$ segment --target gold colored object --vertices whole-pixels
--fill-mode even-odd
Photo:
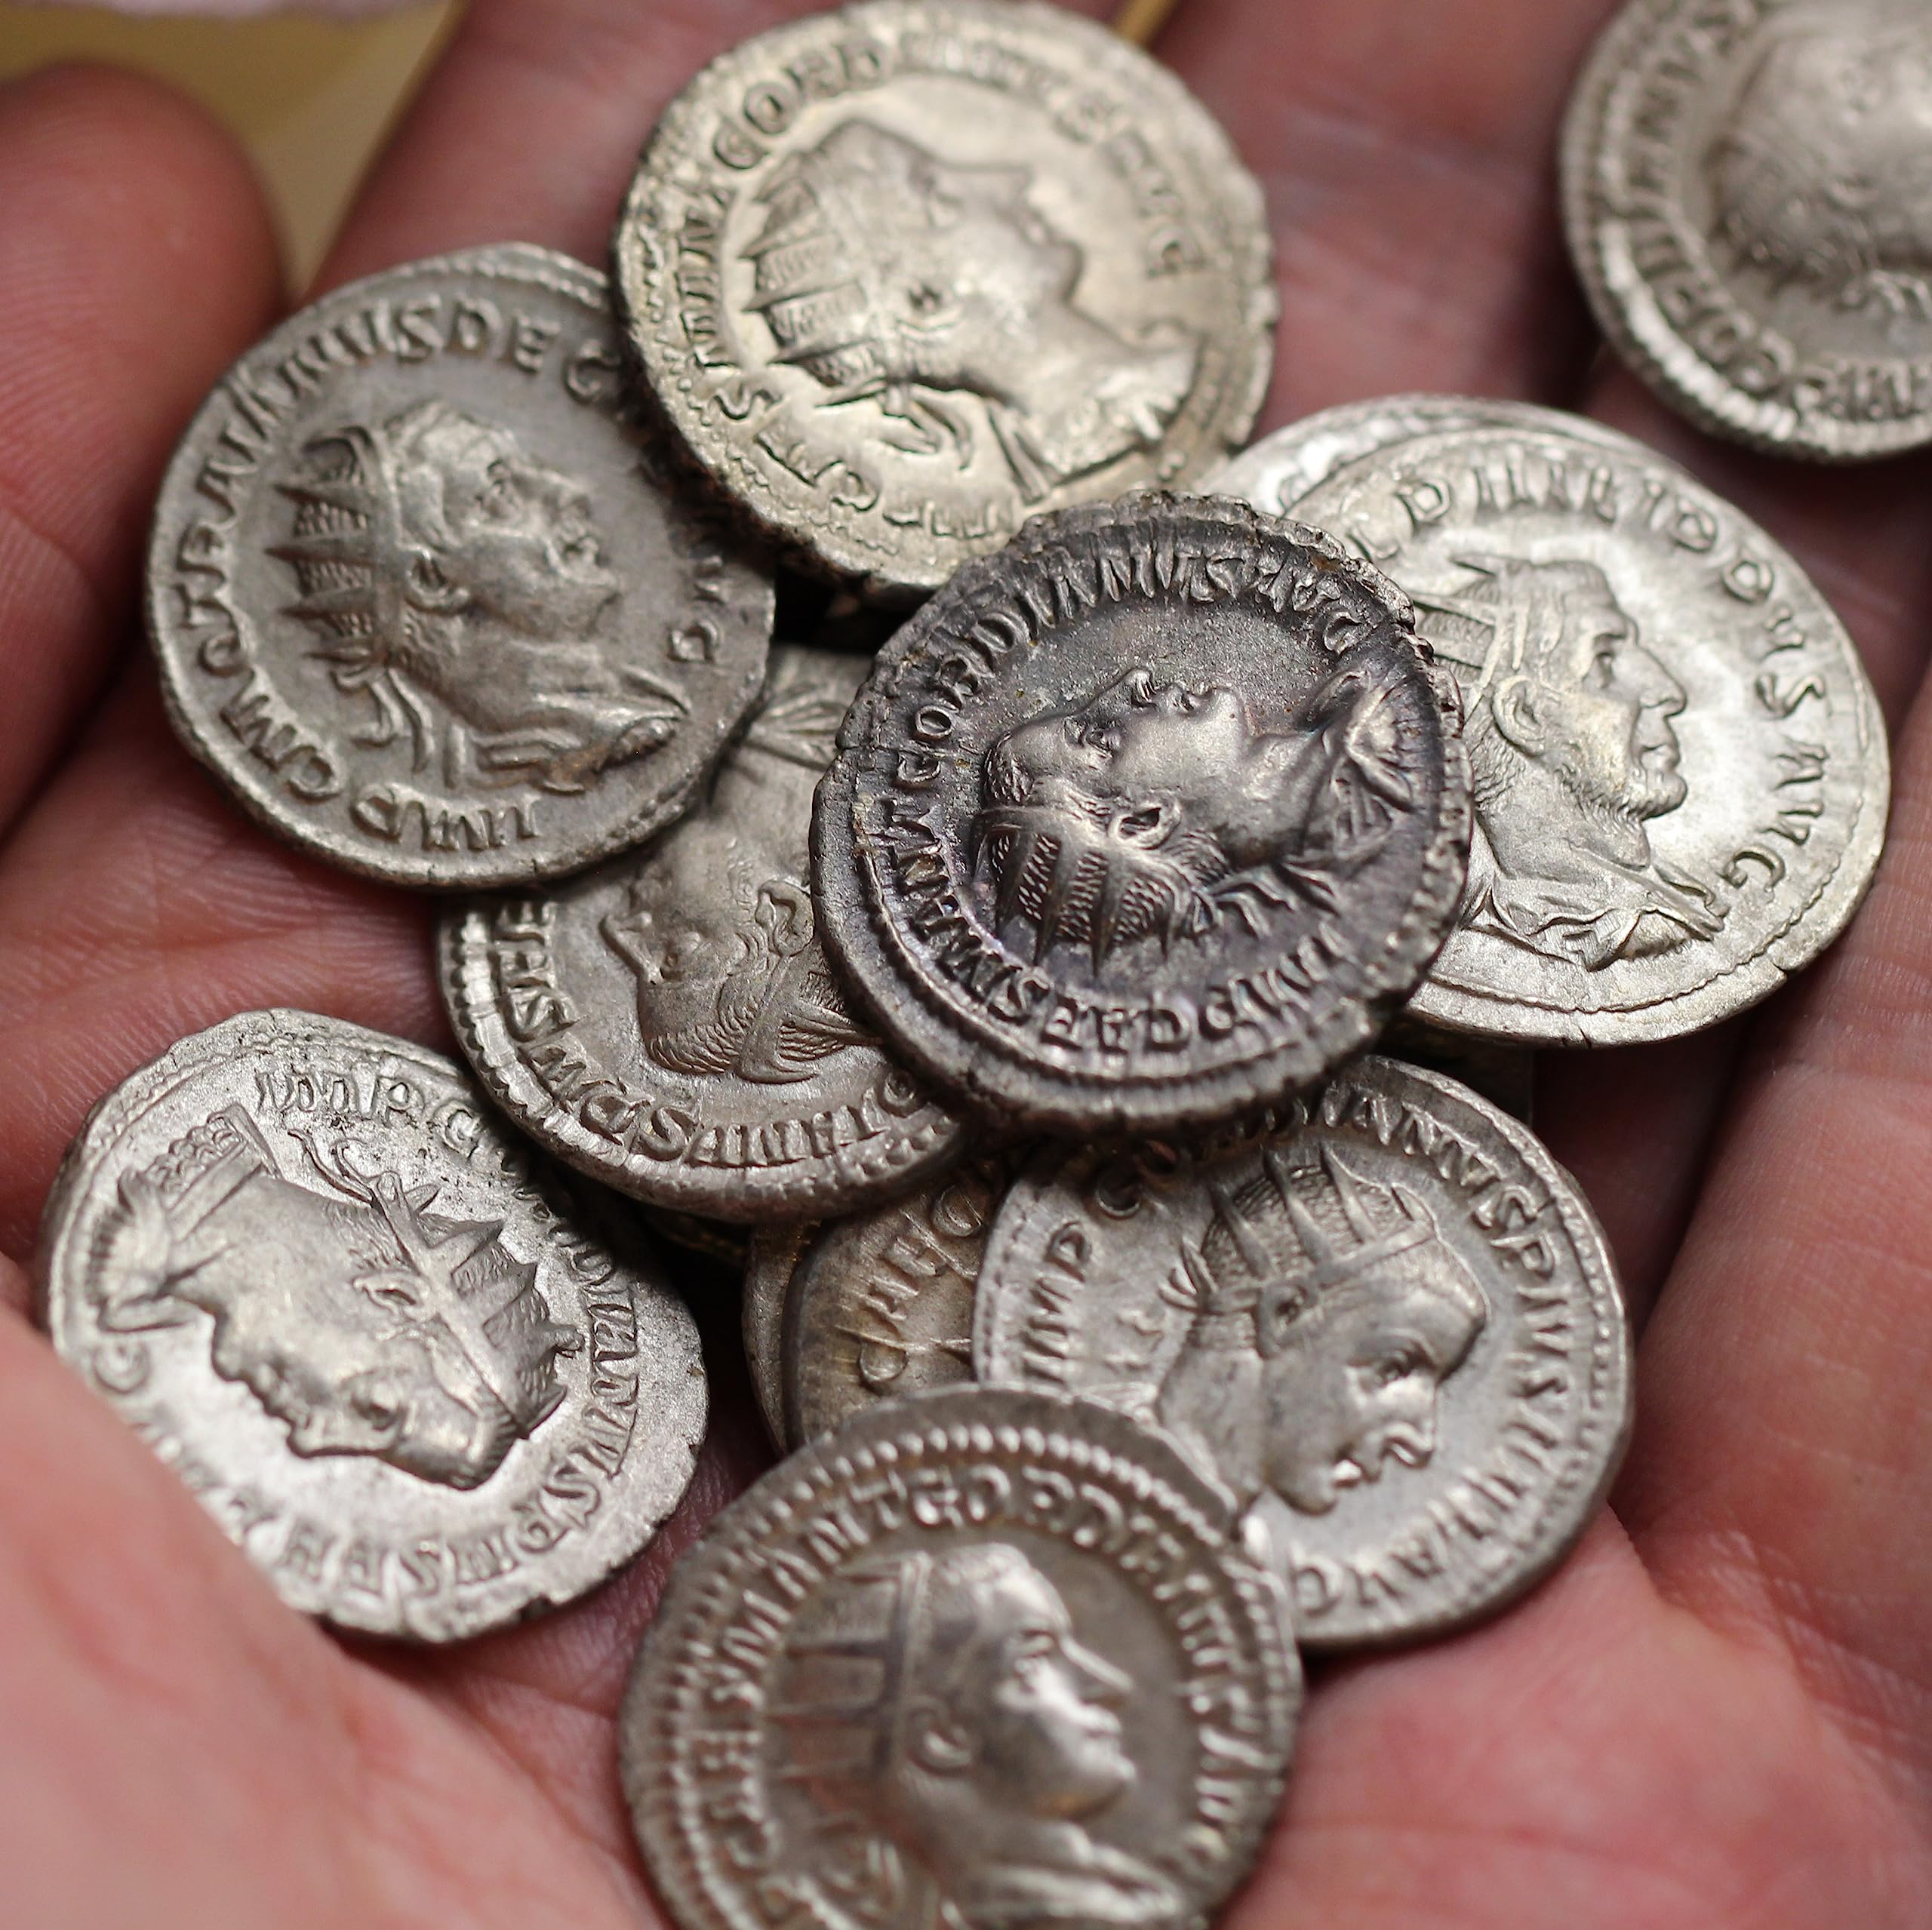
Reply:
[[[1161,32],[1180,3],[1180,0],[1124,0],[1112,20],[1112,31],[1132,43],[1143,47],[1149,46]]]

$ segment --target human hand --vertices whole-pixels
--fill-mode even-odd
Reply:
[[[1547,1061],[1539,1123],[1608,1223],[1645,1329],[1635,1446],[1614,1499],[1567,1568],[1503,1620],[1437,1647],[1321,1673],[1283,1821],[1229,1923],[1360,1926],[1905,1925],[1932,1912],[1927,1775],[1932,1752],[1932,1554],[1917,1526],[1932,1491],[1932,1427],[1918,1394],[1932,1341],[1921,1257],[1931,1231],[1932,1056],[1920,1017],[1932,898],[1932,718],[1911,715],[1924,662],[1926,465],[1816,473],[1718,450],[1660,413],[1627,376],[1598,369],[1555,218],[1554,130],[1572,74],[1609,0],[1187,1],[1160,48],[1223,118],[1269,192],[1285,306],[1269,426],[1339,400],[1409,389],[1471,390],[1587,408],[1688,462],[1798,554],[1848,620],[1900,736],[1893,841],[1870,904],[1827,961],[1756,1018],[1676,1045]],[[620,1925],[654,1919],[617,1787],[612,1717],[629,1661],[669,1562],[764,1458],[728,1345],[713,1349],[715,1432],[691,1495],[647,1557],[590,1600],[522,1630],[429,1655],[337,1641],[286,1611],[177,1480],[16,1319],[0,1319],[0,1772],[10,1918],[21,1923]],[[443,1044],[423,903],[323,871],[257,833],[174,745],[133,616],[148,507],[171,441],[211,383],[272,316],[272,247],[240,162],[188,111],[141,83],[91,72],[42,77],[0,98],[0,665],[12,727],[0,745],[0,887],[11,1104],[0,1129],[0,1286],[20,1311],[35,1218],[60,1153],[94,1099],[178,1037],[249,1006],[300,1005]],[[473,242],[537,240],[598,261],[621,187],[656,110],[712,53],[801,8],[764,0],[478,0],[351,218],[326,279]]]

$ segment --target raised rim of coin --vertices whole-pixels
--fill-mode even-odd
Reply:
[[[551,249],[508,243],[455,252],[383,270],[319,297],[257,342],[223,375],[182,436],[159,489],[147,555],[146,617],[169,717],[179,739],[256,822],[342,869],[418,888],[478,890],[564,874],[635,844],[681,815],[762,686],[774,613],[774,583],[718,507],[670,483],[666,438],[640,429],[602,272]],[[450,477],[494,439],[489,496],[459,531],[414,475]],[[336,376],[383,383],[384,422],[318,408]],[[546,393],[555,385],[556,435],[549,442],[501,402]],[[449,570],[466,542],[488,602]],[[493,666],[488,675],[444,674],[465,653]],[[269,573],[248,592],[238,574],[257,555]],[[537,299],[582,318],[578,340]]]
[[[752,1232],[743,1280],[741,1312],[743,1340],[754,1395],[771,1441],[782,1452],[789,1451],[784,1397],[784,1319],[786,1303],[795,1266],[819,1230],[819,1222],[796,1221],[760,1226]]]
[[[640,1650],[618,1719],[623,1782],[645,1863],[660,1895],[685,1930],[754,1930],[766,1923],[773,1884],[829,1925],[880,1921],[827,1892],[839,1877],[786,1852],[786,1814],[767,1793],[774,1783],[799,1808],[820,1800],[780,1758],[792,1729],[779,1694],[791,1627],[841,1572],[880,1590],[918,1587],[903,1571],[957,1547],[1007,1550],[1013,1567],[1077,1616],[1070,1632],[1100,1647],[1151,1656],[1173,1670],[1165,1693],[1134,1684],[1126,1667],[1097,1657],[1091,1675],[1143,1689],[1123,1704],[1133,1733],[1159,1729],[1167,1753],[1135,1767],[1182,1782],[1166,1801],[1142,1800],[1131,1858],[1070,1820],[1103,1883],[1116,1898],[1132,1867],[1171,1895],[1167,1910],[1134,1919],[1196,1924],[1244,1877],[1271,1823],[1286,1775],[1301,1684],[1278,1588],[1227,1541],[1225,1501],[1166,1441],[1097,1403],[970,1386],[881,1404],[797,1452],[721,1513],[674,1570]],[[924,1624],[894,1616],[878,1643],[887,1663],[845,1690],[894,1696]],[[901,1855],[880,1829],[872,1833],[869,1872]],[[848,1836],[876,1817],[862,1793],[843,1812]],[[893,1776],[903,1758],[888,1748],[864,1774]],[[961,1852],[990,1862],[995,1845],[977,1838]],[[1195,1740],[1192,1762],[1174,1759],[1183,1738]]]
[[[814,886],[824,939],[880,1028],[915,1067],[1026,1130],[1133,1133],[1221,1121],[1315,1082],[1372,1039],[1384,1018],[1413,991],[1453,921],[1466,865],[1470,805],[1454,690],[1415,638],[1410,601],[1387,578],[1321,531],[1263,515],[1238,499],[1149,494],[1037,518],[1005,551],[968,564],[884,649],[840,733],[840,754],[817,791],[812,834]],[[1304,855],[1327,882],[1276,887],[1284,839],[1271,832],[1260,858],[1236,865],[1222,849],[1227,819],[1172,791],[1150,803],[1152,836],[1214,870],[1217,884],[1191,939],[1168,940],[1163,957],[1212,940],[1244,962],[1146,994],[1143,972],[1129,1008],[1122,949],[1161,942],[1154,915],[1114,917],[1104,890],[1086,915],[1094,969],[1072,966],[1063,896],[1037,912],[1025,894],[1041,853],[1013,844],[1005,875],[1022,886],[1009,906],[968,851],[968,825],[1012,815],[983,791],[983,757],[1027,725],[1118,702],[1164,721],[1183,711],[1247,745],[1327,745],[1336,763],[1312,791],[1277,771],[1266,798],[1300,797]],[[1374,721],[1404,802],[1364,801],[1361,862],[1319,856],[1316,812],[1367,776],[1348,713]],[[1255,693],[1211,682],[1229,664],[1268,673],[1266,716],[1295,718],[1305,701],[1342,705],[1321,728],[1269,739]],[[1188,650],[1169,649],[1158,625],[1137,667],[1112,632],[1124,611],[1192,612]],[[1399,878],[1371,927],[1350,929],[1390,849]],[[1123,816],[1098,853],[1107,877],[1133,867],[1115,850],[1138,836]],[[1265,917],[1235,902],[1252,886],[1291,922],[1264,945]],[[1034,959],[1001,936],[1017,916],[1034,927]],[[1064,810],[1043,804],[1063,847],[1072,837]],[[1115,1039],[1101,1048],[1099,1015],[1119,1010]],[[1115,700],[1137,673],[1148,688]],[[1180,773],[1205,785],[1205,761]]]
[[[811,565],[857,579],[869,595],[897,600],[937,589],[968,558],[997,548],[1030,512],[1149,486],[1181,486],[1245,438],[1267,388],[1278,303],[1263,195],[1218,124],[1174,73],[1099,23],[1035,0],[863,0],[769,29],[713,60],[666,109],[642,154],[611,243],[620,312],[657,402],[692,455],[752,521]],[[928,275],[976,269],[1010,286],[897,289],[893,264],[850,266],[864,217],[813,221],[779,192],[844,210],[854,183],[882,178],[891,207],[908,205],[931,176],[958,175],[943,204],[958,232]],[[948,118],[944,158],[923,145],[933,109],[894,101],[899,81],[909,86],[968,84],[1022,105],[1027,128],[1094,164],[1095,188],[1118,205],[1097,241],[1093,216],[1060,182],[1032,181],[1024,130],[1001,132],[997,112]],[[1180,290],[1203,267],[1216,277],[1206,293],[1150,303],[1146,316],[1095,315],[1073,299],[1103,275],[1108,290]],[[1076,416],[1065,408],[1069,386],[1106,359],[1120,366]],[[866,290],[862,310],[831,309],[838,288]],[[827,103],[854,110],[834,123]]]
[[[508,1626],[577,1599],[636,1556],[677,1505],[693,1476],[708,1398],[696,1324],[627,1225],[501,1125],[463,1068],[417,1045],[314,1013],[278,1010],[240,1014],[183,1040],[127,1077],[94,1108],[66,1154],[45,1203],[35,1268],[38,1315],[59,1354],[145,1439],[291,1606],[346,1630],[426,1642],[451,1642]],[[300,1299],[300,1270],[340,1249],[342,1274]],[[301,1316],[319,1300],[323,1341],[306,1351]],[[289,1247],[278,1269],[263,1249],[285,1224]],[[469,1310],[479,1292],[500,1302],[485,1319]],[[248,1256],[240,1267],[220,1265],[232,1242]]]
[[[1708,432],[1775,455],[1825,463],[1857,463],[1900,453],[1932,442],[1932,366],[1926,355],[1868,363],[1869,410],[1859,419],[1858,365],[1849,357],[1804,359],[1804,351],[1733,296],[1713,258],[1717,245],[1681,204],[1680,184],[1671,179],[1667,134],[1657,130],[1710,79],[1694,63],[1724,60],[1755,23],[1783,8],[1712,21],[1696,0],[1630,0],[1601,31],[1574,85],[1560,142],[1562,214],[1571,257],[1598,324],[1623,358],[1667,402]],[[1894,372],[1917,392],[1915,407],[1884,406]],[[1672,293],[1687,313],[1674,318],[1663,297]],[[1845,406],[1835,414],[1822,407],[1835,395]]]

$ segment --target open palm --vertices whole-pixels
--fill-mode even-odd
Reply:
[[[1912,706],[1928,649],[1927,469],[1801,473],[1702,444],[1597,359],[1559,248],[1552,181],[1555,121],[1601,0],[1189,0],[1161,48],[1223,118],[1269,190],[1282,260],[1284,318],[1269,421],[1399,389],[1467,389],[1589,409],[1683,457],[1800,555],[1847,619],[1900,737],[1894,839],[1870,904],[1827,963],[1752,1022],[1684,1043],[1549,1066],[1540,1123],[1607,1221],[1646,1323],[1636,1444],[1615,1499],[1567,1569],[1506,1620],[1428,1651],[1332,1670],[1315,1687],[1289,1806],[1233,1924],[1432,1926],[1890,1926],[1932,1922],[1932,1406],[1921,1397],[1932,1362],[1932,1033],[1924,1023],[1932,906],[1932,711]],[[626,1925],[655,1919],[618,1797],[611,1714],[668,1563],[764,1457],[726,1348],[713,1363],[718,1419],[694,1492],[650,1556],[589,1602],[514,1634],[424,1657],[339,1643],[284,1609],[177,1483],[17,1317],[0,1321],[0,1918],[23,1925]],[[91,72],[48,75],[0,95],[0,1288],[25,1312],[25,1259],[57,1157],[94,1099],[177,1037],[245,1007],[289,1003],[440,1043],[423,905],[322,871],[254,831],[174,747],[134,633],[137,562],[158,469],[193,404],[274,311],[271,239],[242,164],[187,109],[142,83]],[[800,7],[750,0],[478,0],[352,218],[328,278],[469,243],[530,239],[598,259],[632,156],[659,107],[704,58]]]

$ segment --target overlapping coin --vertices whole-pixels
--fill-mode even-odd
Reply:
[[[637,1554],[684,1493],[706,1420],[706,1385],[694,1323],[645,1255],[602,1217],[586,1190],[542,1163],[498,1123],[468,1076],[439,1056],[342,1022],[291,1011],[247,1013],[182,1041],[101,1102],[70,1151],[48,1202],[39,1265],[42,1314],[57,1351],[168,1461],[291,1605],[349,1629],[440,1642],[475,1634],[576,1598]]]
[[[981,1381],[1100,1397],[1171,1431],[1235,1497],[1252,1551],[1291,1584],[1297,1640],[1320,1648],[1438,1636],[1498,1609],[1551,1570],[1581,1534],[1617,1464],[1631,1420],[1630,1348],[1624,1306],[1603,1233],[1574,1185],[1524,1127],[1444,1076],[1371,1055],[1355,1062],[1279,1129],[1202,1159],[1164,1147],[1048,1152],[1008,1192],[989,1239],[977,1291],[974,1365]]]
[[[1103,28],[1056,7],[989,0],[871,0],[790,23],[743,42],[701,72],[665,113],[645,150],[613,242],[618,295],[633,343],[658,401],[695,456],[750,515],[815,561],[888,594],[932,590],[968,558],[999,548],[1031,512],[1194,478],[1244,437],[1266,385],[1276,303],[1262,197],[1219,127],[1171,72]]]
[[[619,1722],[623,1778],[644,1857],[661,1897],[685,1930],[733,1930],[782,1914],[835,1926],[1100,1923],[1151,1930],[1200,1922],[1244,1877],[1275,1811],[1289,1758],[1300,1685],[1277,1589],[1229,1545],[1224,1499],[1168,1443],[1097,1404],[1019,1391],[964,1388],[875,1406],[780,1464],[716,1519],[673,1572],[641,1651]]]
[[[912,1064],[982,1107],[1033,1130],[1147,1132],[1220,1120],[1309,1084],[1365,1044],[1418,980],[1447,929],[1462,884],[1469,817],[1454,696],[1416,644],[1407,599],[1326,536],[1224,499],[1151,496],[1040,518],[1005,552],[967,566],[895,636],[855,703],[814,812],[814,878],[827,943],[878,1025]]]
[[[416,263],[336,290],[266,336],[224,377],[189,427],[162,484],[149,551],[147,616],[171,715],[180,737],[258,822],[337,865],[398,883],[432,887],[500,886],[567,872],[638,841],[682,811],[761,687],[773,616],[770,578],[743,556],[717,509],[668,486],[661,452],[635,427],[603,275],[551,250],[507,244]]]
[[[445,993],[459,1040],[491,1095],[521,1127],[559,1157],[651,1204],[737,1222],[822,1215],[851,1208],[903,1187],[955,1154],[964,1128],[880,1049],[828,968],[805,877],[812,790],[832,753],[834,734],[866,667],[863,659],[787,647],[774,653],[771,681],[743,735],[721,761],[700,807],[649,847],[532,896],[480,902],[447,918],[440,939]]]

